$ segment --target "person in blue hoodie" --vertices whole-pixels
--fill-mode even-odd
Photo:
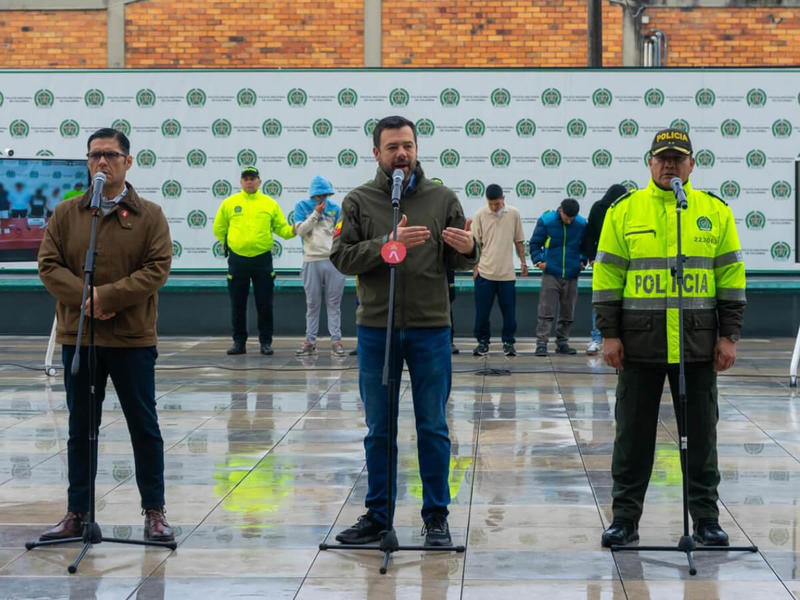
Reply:
[[[310,185],[309,198],[297,203],[294,210],[294,232],[301,237],[303,246],[303,265],[301,273],[307,301],[306,324],[306,338],[301,348],[296,351],[296,356],[310,356],[316,352],[316,343],[319,326],[319,319],[323,296],[326,304],[328,328],[331,341],[331,352],[336,356],[346,355],[341,339],[341,303],[346,277],[336,269],[329,258],[337,225],[340,221],[340,207],[328,199],[335,193],[331,183],[323,176],[315,175]]]
[[[547,356],[547,345],[557,307],[559,316],[556,328],[556,354],[576,355],[576,350],[570,347],[568,343],[570,329],[574,319],[574,311],[577,299],[577,277],[586,264],[580,249],[587,222],[579,213],[580,206],[576,199],[565,198],[557,209],[543,213],[537,222],[529,243],[530,253],[533,264],[543,271],[538,307],[538,313],[536,333],[537,341],[535,356]]]

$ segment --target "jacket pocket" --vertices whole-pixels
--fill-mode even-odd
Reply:
[[[666,360],[666,341],[664,313],[658,311],[632,312],[623,310],[621,322],[621,338],[623,345],[626,359],[651,361],[656,360]]]
[[[632,313],[623,310],[622,315],[622,329],[626,331],[653,331],[653,316],[648,314]]]
[[[135,338],[153,336],[155,332],[153,315],[155,311],[154,302],[152,297],[145,302],[131,306],[121,311],[114,317],[113,330],[114,335],[127,338]]]
[[[695,361],[708,360],[712,358],[717,339],[717,317],[715,311],[705,310],[688,312],[685,315],[684,329],[685,349],[687,360]]]

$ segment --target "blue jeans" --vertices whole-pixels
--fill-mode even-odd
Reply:
[[[394,405],[396,416],[399,406],[399,386],[404,360],[409,370],[416,423],[418,458],[423,491],[422,521],[435,514],[447,515],[450,496],[448,481],[451,448],[445,410],[450,391],[452,374],[449,326],[437,328],[415,328],[396,330],[393,345],[394,358],[391,375],[397,383]],[[364,440],[368,473],[368,489],[365,504],[377,520],[388,523],[387,505],[388,489],[388,388],[381,383],[386,341],[386,328],[358,326],[359,390],[365,409],[368,432]],[[394,447],[394,461],[391,471],[393,485],[392,512],[396,501],[397,485],[397,439],[390,440]]]
[[[602,338],[600,330],[596,327],[596,311],[594,307],[592,309],[592,327],[590,335],[591,335],[591,340],[597,344],[602,345]]]
[[[473,334],[479,343],[489,344],[491,334],[490,325],[490,312],[496,295],[503,319],[501,338],[504,343],[515,343],[516,320],[515,315],[515,280],[505,281],[497,281],[489,280],[477,275],[474,281],[476,313]]]

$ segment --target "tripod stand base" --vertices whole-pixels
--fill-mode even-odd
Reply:
[[[115,538],[103,537],[101,529],[97,522],[89,522],[84,524],[84,531],[82,537],[77,537],[47,540],[32,541],[25,544],[26,550],[31,550],[38,547],[58,545],[76,542],[83,542],[83,546],[76,559],[69,565],[67,569],[70,574],[76,573],[78,565],[86,554],[91,546],[97,544],[104,542],[161,547],[173,550],[177,548],[177,542],[173,541],[133,540]]]
[[[689,567],[689,574],[693,576],[697,574],[697,570],[694,563],[693,552],[721,552],[742,551],[754,553],[759,551],[757,546],[697,546],[695,541],[691,536],[685,535],[680,538],[677,546],[628,546],[612,545],[610,548],[612,552],[626,551],[631,552],[656,551],[662,551],[685,552]]]
[[[322,543],[318,546],[321,551],[328,550],[370,550],[384,552],[384,556],[381,564],[380,571],[381,574],[386,574],[389,561],[393,552],[406,550],[414,551],[454,552],[461,553],[465,552],[465,546],[461,545],[455,546],[437,546],[417,545],[401,546],[398,542],[395,530],[391,529],[382,533],[382,535],[379,545],[375,546],[371,545],[347,544],[332,544]]]

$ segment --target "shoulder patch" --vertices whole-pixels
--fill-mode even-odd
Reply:
[[[727,206],[727,202],[713,192],[709,190],[700,190],[702,191],[708,195],[723,203],[723,204]]]
[[[612,208],[618,204],[631,196],[635,190],[632,190],[621,196],[615,200],[611,203],[610,208]]]

